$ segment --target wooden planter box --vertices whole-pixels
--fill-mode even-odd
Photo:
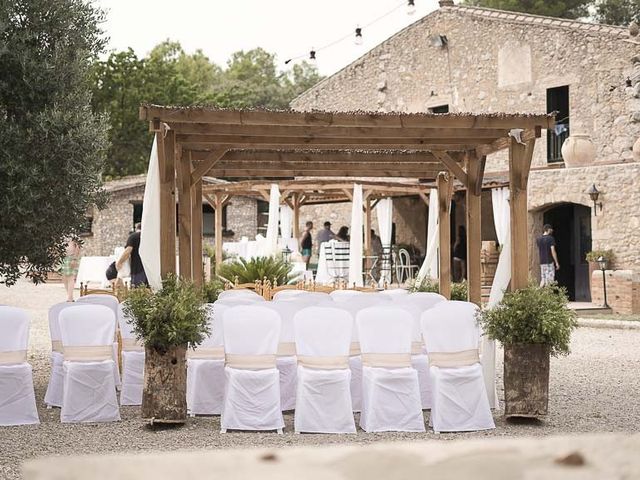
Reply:
[[[504,345],[504,379],[505,401],[505,417],[520,417],[537,418],[548,414],[550,355],[549,346],[536,344],[518,344],[514,345]]]
[[[186,346],[169,348],[166,352],[162,353],[152,348],[145,347],[145,364],[142,406],[142,417],[152,423],[185,423],[187,418],[186,389],[187,382],[186,357]]]

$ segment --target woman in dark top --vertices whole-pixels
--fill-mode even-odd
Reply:
[[[348,233],[349,229],[347,226],[342,226],[336,235],[336,238],[340,241],[346,242],[349,241],[349,237]]]
[[[455,283],[466,279],[466,264],[467,254],[466,231],[465,226],[459,226],[457,230],[456,240],[453,247],[453,279]]]
[[[305,225],[305,229],[300,239],[300,244],[301,254],[302,258],[305,263],[307,270],[309,265],[309,261],[312,253],[312,240],[311,231],[313,228],[313,223],[309,220]]]

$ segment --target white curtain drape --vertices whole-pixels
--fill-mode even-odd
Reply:
[[[285,241],[292,238],[292,226],[293,212],[291,208],[287,205],[282,205],[280,208],[280,231],[282,237]]]
[[[265,246],[263,254],[266,256],[271,256],[276,254],[278,250],[278,242],[277,244],[278,236],[279,216],[280,196],[280,192],[277,184],[272,184],[270,189],[269,212]]]
[[[378,222],[380,238],[382,246],[388,247],[391,245],[392,229],[392,223],[393,203],[392,198],[386,198],[379,200],[375,208]]]
[[[143,209],[141,223],[142,228],[139,249],[139,253],[149,283],[152,289],[159,290],[162,286],[160,259],[160,180],[156,139],[154,136],[150,157],[145,187],[143,202]]]
[[[363,200],[362,185],[354,184],[352,205],[351,222],[349,266],[349,286],[363,286],[363,271],[362,267],[363,247]]]
[[[494,221],[497,239],[501,247],[501,251],[487,306],[487,308],[494,308],[502,299],[505,291],[508,287],[511,278],[510,215],[510,206],[509,202],[510,194],[509,188],[492,189],[492,198]],[[482,364],[489,402],[492,409],[497,407],[497,399],[495,375],[495,341],[483,336],[482,345]]]
[[[417,282],[421,282],[425,278],[430,278],[437,279],[439,275],[438,264],[439,233],[438,216],[438,202],[437,189],[431,189],[429,199],[429,210],[427,236],[427,248],[425,258],[417,276]]]

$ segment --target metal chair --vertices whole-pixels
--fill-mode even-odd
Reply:
[[[407,280],[413,278],[415,274],[414,272],[417,272],[418,266],[411,264],[411,259],[408,251],[401,247],[398,251],[398,260],[396,263],[396,277],[399,284],[403,283]]]

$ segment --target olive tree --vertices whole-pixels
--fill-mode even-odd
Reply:
[[[104,15],[85,0],[0,0],[0,283],[13,284],[22,273],[36,282],[43,280],[47,272],[54,268],[63,255],[67,238],[77,238],[84,226],[89,209],[104,202],[101,180],[101,172],[107,147],[105,119],[92,113],[89,74],[90,65],[106,43],[99,26]]]

